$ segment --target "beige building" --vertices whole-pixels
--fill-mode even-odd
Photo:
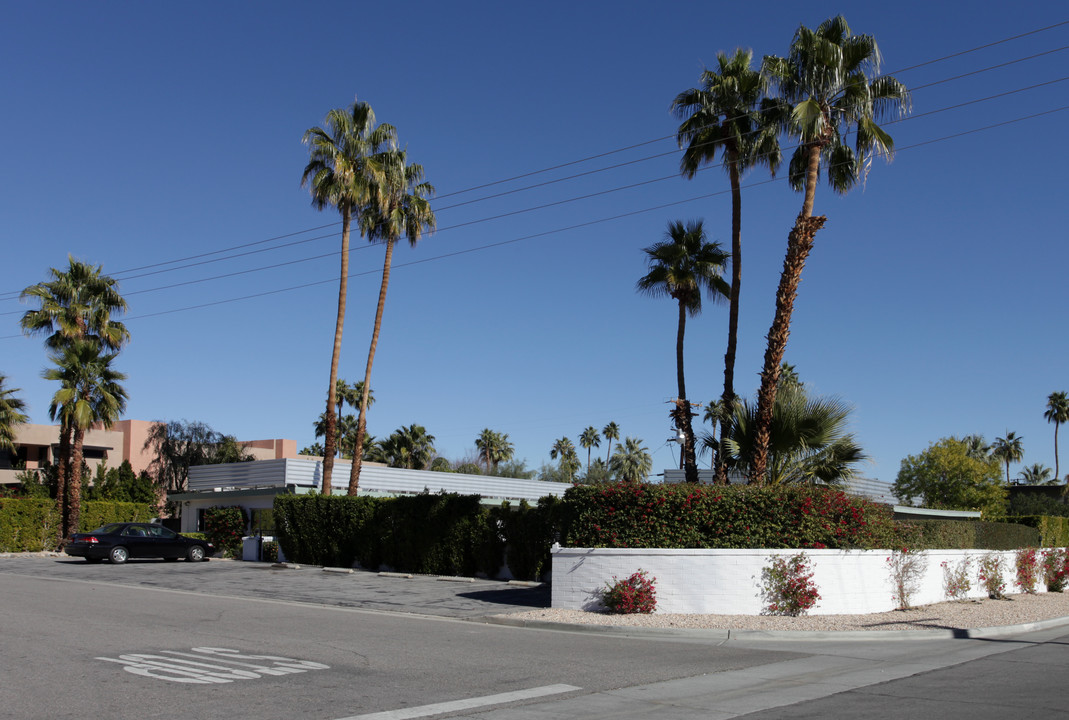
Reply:
[[[109,430],[98,427],[87,431],[84,440],[84,455],[86,464],[93,469],[102,461],[107,468],[116,468],[125,460],[129,461],[135,473],[147,470],[153,459],[152,453],[144,448],[154,421],[124,420],[114,423]],[[55,461],[58,453],[60,429],[58,425],[24,424],[16,428],[15,453],[0,451],[0,484],[17,484],[18,467],[35,469]],[[243,441],[247,451],[259,461],[297,457],[296,441],[285,439]]]

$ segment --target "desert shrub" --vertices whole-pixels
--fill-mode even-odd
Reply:
[[[905,610],[911,607],[911,598],[917,591],[920,580],[923,576],[927,565],[927,556],[925,552],[904,547],[893,552],[886,560],[890,571],[892,588],[892,597],[898,609]]]
[[[654,612],[656,608],[656,593],[655,584],[656,578],[649,577],[647,571],[639,570],[623,580],[614,577],[600,593],[600,599],[608,612],[616,614],[634,614],[638,613],[649,614]]]
[[[1003,599],[1006,584],[1003,574],[1004,561],[1002,556],[997,553],[988,553],[981,557],[979,564],[978,577],[991,599]]]
[[[966,599],[971,588],[971,558],[966,554],[956,565],[952,565],[946,561],[942,562],[944,595],[946,599],[960,601]]]
[[[804,614],[816,604],[820,597],[817,587],[813,580],[813,572],[809,564],[809,558],[804,552],[788,557],[774,557],[772,563],[762,570],[762,597],[766,604],[763,614],[774,615],[798,616]]]

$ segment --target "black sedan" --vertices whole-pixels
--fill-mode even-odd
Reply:
[[[171,562],[180,558],[193,562],[207,560],[215,551],[214,545],[205,541],[183,536],[161,525],[153,523],[112,523],[89,532],[73,534],[64,551],[69,555],[84,558],[89,562],[100,562],[105,559],[115,564],[121,564],[129,558],[162,558]]]

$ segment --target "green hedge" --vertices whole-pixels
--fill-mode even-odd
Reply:
[[[0,498],[0,552],[36,552],[57,549],[57,534],[59,530],[59,512],[54,500],[34,498]],[[87,501],[82,503],[78,529],[83,532],[95,529],[110,522],[142,522],[155,517],[156,511],[151,504],[102,501]]]
[[[497,513],[500,527],[506,543],[505,559],[512,576],[519,580],[538,580],[551,571],[551,545],[558,541],[564,508],[563,502],[555,496],[547,496],[540,499],[537,506],[533,507],[523,500],[515,510],[506,502]]]
[[[888,507],[829,488],[790,486],[775,487],[614,484],[571,487],[566,493],[562,544],[571,547],[692,548],[883,548],[900,546],[902,537]]]
[[[1026,547],[1037,547],[1040,541],[1040,534],[1035,528],[1022,524],[1006,522],[938,520],[910,520],[902,522],[908,546],[923,549],[956,549],[1011,550]]]
[[[381,533],[375,528],[375,518],[382,499],[359,496],[289,495],[277,495],[274,501],[274,518],[279,544],[286,559],[290,561],[329,567],[351,567],[358,562],[365,567],[376,570],[381,562]]]
[[[1002,522],[1015,523],[1028,526],[1035,529],[1038,533],[1039,539],[1033,546],[1044,547],[1069,547],[1069,517],[1041,515],[1032,516],[1015,516],[998,519]]]

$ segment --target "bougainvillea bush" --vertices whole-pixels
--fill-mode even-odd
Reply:
[[[1029,547],[1018,549],[1015,554],[1015,584],[1023,593],[1035,594],[1038,579],[1037,564],[1037,549]]]
[[[655,578],[649,577],[647,571],[639,570],[622,581],[615,576],[600,593],[600,600],[609,613],[619,614],[653,613],[656,607],[656,599]]]
[[[813,572],[805,552],[788,557],[775,557],[769,567],[762,569],[762,597],[766,604],[763,614],[772,615],[798,616],[804,614],[815,605],[820,598],[817,586],[813,580]]]
[[[1069,554],[1065,549],[1057,548],[1050,548],[1042,550],[1041,560],[1044,582],[1049,592],[1062,592],[1065,588],[1069,571]]]
[[[966,599],[972,586],[970,572],[972,559],[966,555],[953,567],[946,561],[942,561],[944,597],[948,600],[962,601]]]
[[[1003,557],[996,553],[988,553],[980,558],[978,577],[987,592],[990,599],[1003,599],[1006,585],[1003,573]]]
[[[911,600],[917,591],[927,566],[927,556],[925,552],[905,547],[895,551],[886,560],[890,573],[890,579],[892,587],[892,599],[896,604],[896,609],[905,610],[911,608]]]
[[[565,503],[572,508],[561,544],[571,547],[690,548],[871,548],[901,547],[906,544],[889,508],[835,489],[823,487],[775,486],[770,487],[621,484],[574,486],[565,494]]]
[[[241,557],[242,549],[242,540],[247,528],[247,518],[244,510],[239,507],[214,507],[204,510],[205,537],[217,548],[221,550],[226,557]]]

